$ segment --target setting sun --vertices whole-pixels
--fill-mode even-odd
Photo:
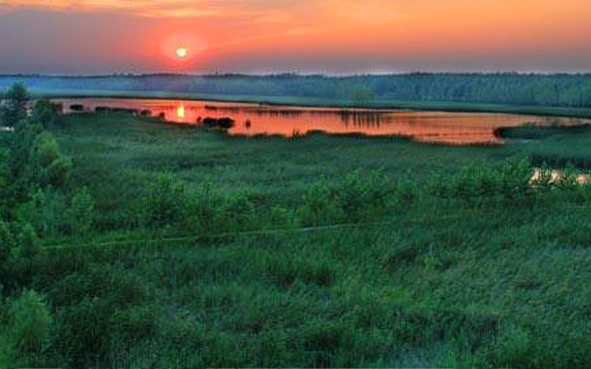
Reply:
[[[177,56],[181,58],[185,58],[188,54],[188,49],[183,47],[182,48],[178,48],[176,51]]]

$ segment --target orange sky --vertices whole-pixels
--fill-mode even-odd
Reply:
[[[259,0],[0,0],[0,73],[32,72],[80,73],[178,71],[189,72],[238,71],[252,72],[283,71],[354,72],[424,70],[523,70],[567,71],[591,70],[591,1],[581,0]],[[183,61],[175,56],[175,49],[185,45],[191,56]]]

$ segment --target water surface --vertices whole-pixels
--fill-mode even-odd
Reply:
[[[123,108],[142,110],[150,110],[153,116],[161,116],[168,121],[193,125],[198,125],[203,118],[219,118],[228,117],[235,120],[235,125],[227,132],[232,135],[281,135],[289,137],[296,135],[303,135],[311,131],[319,130],[336,134],[359,133],[371,136],[381,136],[398,135],[410,137],[417,141],[463,145],[470,144],[499,144],[504,141],[494,134],[495,128],[518,126],[527,124],[544,125],[558,124],[567,126],[585,124],[590,124],[591,120],[582,119],[494,113],[468,113],[391,110],[319,108],[267,105],[260,104],[199,101],[103,98],[77,98],[75,99],[55,99],[64,105],[64,112],[69,113],[73,104],[82,104],[86,111],[93,111],[98,107]]]

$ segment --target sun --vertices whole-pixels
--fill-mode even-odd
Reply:
[[[181,48],[177,48],[176,53],[178,57],[183,58],[187,57],[188,53],[188,49],[184,47],[179,47]]]

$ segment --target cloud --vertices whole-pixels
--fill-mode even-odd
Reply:
[[[146,17],[183,18],[224,17],[241,17],[253,22],[278,24],[292,22],[296,19],[304,21],[308,18],[314,18],[321,17],[330,19],[353,20],[362,23],[382,22],[390,20],[398,14],[393,9],[393,2],[388,0],[237,0],[0,0],[0,10],[12,10],[20,8],[29,8],[45,10],[86,12],[105,11],[125,12],[134,15]]]
[[[53,0],[49,1],[45,0],[0,0],[0,10],[14,10],[20,8],[24,8],[44,10],[63,11],[91,12],[100,11],[123,12],[135,15],[149,17],[167,17],[190,18],[209,17],[221,15],[221,8],[217,6],[215,1],[201,0],[192,1],[184,0],[75,0]]]

